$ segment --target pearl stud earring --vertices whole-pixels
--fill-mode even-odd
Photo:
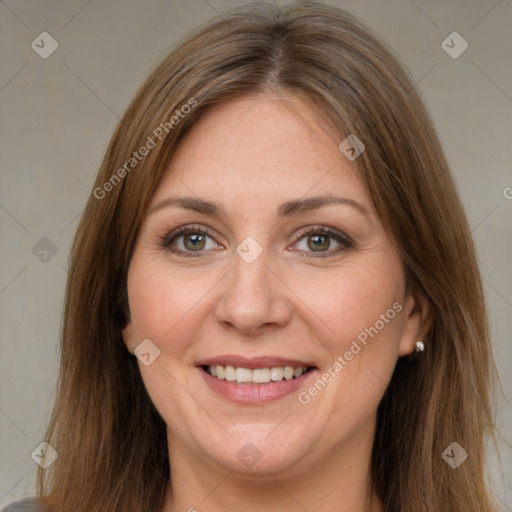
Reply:
[[[419,355],[423,353],[425,348],[423,341],[417,341],[415,345],[415,348],[413,354],[413,359],[417,359]]]

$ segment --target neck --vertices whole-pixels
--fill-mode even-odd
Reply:
[[[207,462],[194,454],[176,440],[169,439],[171,475],[162,512],[203,512],[233,512],[243,510],[247,512],[294,512],[301,510],[328,512],[383,512],[382,504],[372,488],[370,477],[370,464],[374,427],[373,423],[361,429],[353,437],[320,456],[278,473],[262,470],[251,475],[238,473],[230,468]]]

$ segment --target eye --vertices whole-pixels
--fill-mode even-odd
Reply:
[[[309,258],[326,257],[339,253],[344,250],[353,246],[349,237],[341,233],[332,230],[324,226],[315,226],[313,227],[305,228],[295,235],[297,241],[294,245],[296,249],[304,253],[304,256]]]
[[[163,237],[161,245],[172,252],[189,256],[194,256],[194,253],[200,253],[207,250],[222,248],[213,238],[213,234],[207,228],[192,226],[182,226]]]
[[[293,245],[294,249],[301,252],[305,257],[310,258],[326,257],[331,256],[353,246],[353,244],[349,237],[339,232],[330,229],[324,226],[315,226],[301,229],[294,237],[296,241]],[[161,243],[162,246],[173,253],[185,256],[198,256],[205,251],[225,248],[215,241],[215,234],[206,227],[194,226],[183,226],[174,230],[162,238]]]

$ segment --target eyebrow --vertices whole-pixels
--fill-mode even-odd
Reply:
[[[367,208],[360,203],[354,200],[349,198],[330,195],[323,195],[321,196],[316,196],[305,199],[294,200],[288,201],[280,205],[278,209],[278,218],[281,219],[285,217],[306,213],[329,205],[336,204],[350,206],[366,216],[371,215]],[[226,217],[225,210],[218,203],[207,201],[203,199],[191,197],[178,197],[174,196],[163,199],[150,209],[149,216],[164,208],[175,206],[194,211],[200,213],[213,216],[221,219]]]

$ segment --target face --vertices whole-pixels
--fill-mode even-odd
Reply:
[[[137,240],[128,275],[130,319],[122,335],[131,353],[140,345],[139,367],[148,393],[167,425],[171,457],[185,457],[200,464],[242,473],[272,472],[294,474],[352,451],[355,457],[359,446],[371,444],[377,408],[399,356],[410,352],[421,335],[417,300],[405,293],[403,265],[354,166],[338,149],[339,142],[307,104],[292,95],[284,101],[255,94],[214,107],[198,121],[183,140],[153,198]]]

